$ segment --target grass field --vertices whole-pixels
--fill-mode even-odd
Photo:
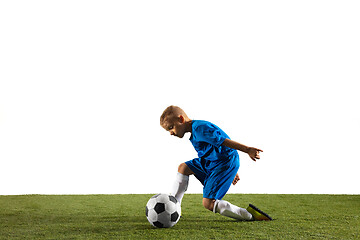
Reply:
[[[158,239],[360,239],[360,195],[281,195],[229,194],[224,199],[242,207],[247,207],[248,203],[252,203],[272,216],[276,220],[268,222],[241,222],[216,215],[202,207],[202,196],[197,194],[186,194],[183,200],[182,219],[171,229],[156,229],[149,224],[145,216],[145,206],[147,201],[152,195],[35,195],[13,196],[0,196],[0,239]]]

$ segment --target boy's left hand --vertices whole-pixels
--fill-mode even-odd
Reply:
[[[260,152],[264,152],[260,149],[254,148],[253,147],[249,147],[248,154],[253,161],[257,161],[255,160],[260,159]]]
[[[232,183],[234,186],[240,179],[240,178],[238,174],[239,173],[237,173]]]

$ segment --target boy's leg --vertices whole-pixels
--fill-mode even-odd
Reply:
[[[219,213],[224,216],[232,218],[239,220],[248,220],[246,221],[254,220],[253,216],[250,212],[243,208],[241,208],[230,203],[230,202],[223,200],[213,200],[213,208],[208,210],[213,210],[214,213]]]
[[[186,163],[181,163],[178,168],[178,172],[184,175],[188,176],[194,174],[194,172],[188,167]]]
[[[203,198],[203,206],[207,209],[211,211],[213,211],[214,205],[216,200],[215,199]]]
[[[171,194],[179,201],[180,205],[185,192],[187,190],[189,179],[189,175],[190,175],[194,174],[190,168],[184,163],[183,163],[179,165],[178,172],[176,178],[176,180],[173,186],[172,192]]]
[[[246,220],[248,221],[255,220],[259,221],[264,220],[273,220],[270,216],[254,206],[251,203],[247,209],[241,208],[223,200],[217,200],[205,198],[203,198],[203,203],[204,207],[208,209],[213,211],[215,213],[219,213],[224,216],[232,218],[239,220]]]
[[[222,200],[214,200],[217,199],[222,199],[230,187],[238,171],[239,165],[239,160],[237,156],[233,157],[235,158],[230,159],[231,161],[218,166],[208,178],[206,184],[204,188],[204,194],[203,203],[204,207],[214,212],[215,213],[219,213],[224,216],[233,218],[239,220],[253,220],[252,214],[245,209],[234,205],[226,201]]]
[[[206,176],[205,172],[203,170],[202,161],[199,157],[194,159],[180,164],[178,168],[178,171],[175,183],[172,190],[172,195],[176,197],[177,200],[181,203],[183,197],[188,185],[190,175],[194,175],[203,185],[204,180]]]

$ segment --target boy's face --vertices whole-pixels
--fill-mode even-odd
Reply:
[[[170,132],[171,135],[181,138],[185,135],[186,131],[185,126],[185,120],[183,116],[181,115],[178,117],[174,117],[166,120],[162,126],[163,128],[169,132]]]

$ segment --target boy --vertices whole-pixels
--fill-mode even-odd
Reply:
[[[187,188],[190,175],[194,175],[203,185],[203,206],[207,209],[215,213],[219,213],[224,216],[240,220],[272,220],[270,216],[250,204],[247,209],[241,208],[221,199],[222,199],[232,184],[235,185],[240,179],[237,173],[239,166],[239,157],[236,150],[240,150],[248,154],[253,161],[260,158],[259,154],[262,150],[252,147],[248,147],[230,139],[228,135],[215,125],[209,122],[200,120],[190,120],[184,111],[180,108],[176,106],[169,106],[164,111],[160,118],[160,125],[172,135],[181,138],[189,131],[191,134],[190,140],[198,154],[198,158],[179,164],[176,181],[172,193],[181,204],[182,199]]]

